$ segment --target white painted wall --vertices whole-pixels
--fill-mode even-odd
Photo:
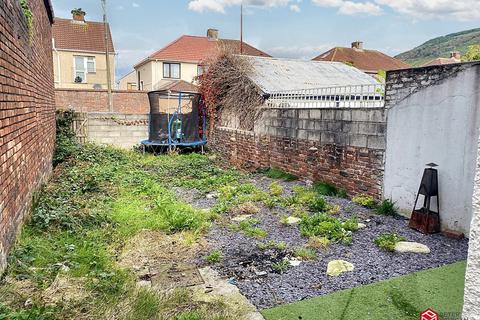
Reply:
[[[463,319],[467,320],[480,320],[480,150],[479,148],[477,159],[477,170],[475,178],[475,183],[473,199],[473,218],[470,230],[469,251],[466,276],[465,281],[465,290],[463,316]]]
[[[398,207],[407,215],[411,213],[424,169],[427,163],[433,162],[439,165],[440,214],[443,228],[461,231],[468,235],[472,214],[472,199],[475,171],[480,109],[479,87],[480,67],[474,67],[464,70],[436,85],[424,88],[402,100],[388,110],[386,159],[385,164],[384,196],[395,201]]]

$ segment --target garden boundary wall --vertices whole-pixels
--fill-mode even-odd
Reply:
[[[149,114],[133,114],[111,113],[76,113],[74,121],[74,130],[78,140],[81,142],[91,142],[106,145],[110,145],[126,149],[130,149],[140,144],[140,141],[148,139],[148,132]]]
[[[476,162],[476,157],[480,123],[480,62],[474,62],[394,71],[388,72],[386,82],[386,106],[388,111],[386,157],[384,190],[384,196],[393,200],[406,216],[410,216],[426,164],[433,162],[438,165],[441,227],[463,232],[468,236],[472,215],[472,200]]]
[[[209,147],[236,165],[253,170],[260,167],[275,167],[303,178],[315,181],[325,181],[345,189],[349,195],[368,194],[380,199],[382,192],[386,115],[384,108],[330,108],[280,109],[265,109],[260,119],[256,121],[252,131],[239,130],[236,126],[217,126],[210,136]],[[236,121],[225,121],[231,123],[236,123]]]
[[[38,0],[29,0],[28,4],[33,17],[32,29],[29,29],[27,20],[18,0],[1,0],[0,5],[0,181],[0,273],[4,272],[7,262],[7,256],[23,223],[28,215],[33,194],[51,173],[55,136],[55,115],[51,25],[53,18],[50,1]]]
[[[55,103],[57,110],[67,110],[72,109],[79,113],[98,112],[109,112],[108,107],[108,90],[82,89],[56,89],[55,91]],[[112,90],[113,110],[114,113],[133,114],[146,114],[150,112],[150,106],[147,92],[143,91]]]

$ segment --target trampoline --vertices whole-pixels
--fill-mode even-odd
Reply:
[[[179,148],[195,148],[200,147],[203,153],[203,146],[207,143],[206,132],[206,111],[200,95],[196,93],[167,90],[161,91],[153,91],[148,93],[150,106],[149,125],[149,139],[141,142],[144,151],[149,146],[155,153],[159,148],[161,153],[166,149],[173,151]]]

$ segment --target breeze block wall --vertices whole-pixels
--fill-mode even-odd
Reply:
[[[328,108],[324,109],[265,109],[261,119],[257,120],[253,132],[218,126],[210,136],[209,147],[222,155],[236,165],[253,170],[260,167],[276,167],[305,179],[328,182],[346,190],[349,195],[368,194],[380,199],[382,192],[383,170],[383,162],[385,147],[385,110],[381,108]]]
[[[63,110],[72,109],[78,112],[108,112],[108,90],[80,89],[55,89],[55,99],[56,109]],[[117,113],[132,114],[148,114],[150,111],[149,101],[147,92],[143,91],[136,91],[112,90],[113,102],[113,112]]]
[[[28,4],[33,14],[33,28],[29,31],[23,11],[18,0],[1,0],[0,5],[0,166],[0,274],[6,268],[6,257],[29,210],[33,193],[50,174],[55,138],[55,113],[51,31],[52,13],[49,1],[39,0],[29,0]]]

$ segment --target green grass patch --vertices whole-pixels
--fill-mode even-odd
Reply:
[[[214,250],[210,252],[205,259],[208,263],[213,264],[221,261],[222,257],[222,255],[221,251],[217,250]]]
[[[258,238],[264,238],[268,235],[267,232],[256,226],[261,222],[257,219],[251,218],[249,218],[245,220],[240,222],[239,224],[235,224],[231,225],[231,229],[240,231],[245,235],[249,237]]]
[[[419,272],[393,279],[351,289],[340,291],[324,296],[298,302],[262,311],[266,320],[289,320],[293,319],[312,320],[333,320],[342,319],[346,320],[367,319],[375,320],[392,319],[418,320],[421,312],[430,307],[440,313],[440,319],[446,319],[448,315],[453,315],[452,319],[460,319],[463,305],[465,262],[457,263],[434,269]]]
[[[265,170],[260,170],[260,172],[265,174],[268,177],[274,179],[286,181],[293,181],[298,180],[298,177],[292,174],[286,172],[278,168],[273,167]]]
[[[319,194],[329,196],[335,196],[345,198],[347,197],[347,192],[343,189],[341,189],[330,183],[324,182],[318,182],[313,185],[313,190]]]
[[[395,233],[384,233],[380,235],[374,240],[374,242],[380,249],[393,252],[397,243],[401,241],[406,241],[406,238],[400,236]]]

